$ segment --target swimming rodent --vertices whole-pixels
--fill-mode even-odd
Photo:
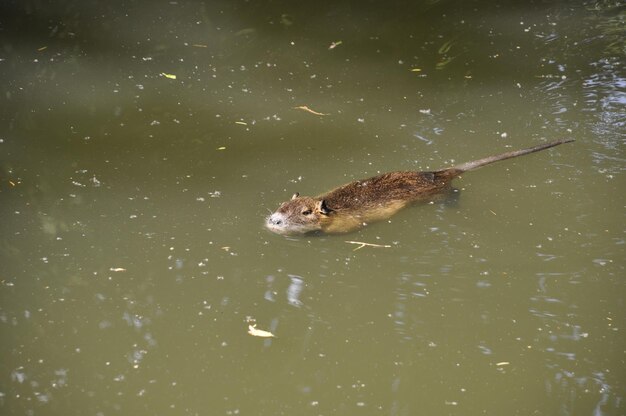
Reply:
[[[450,182],[463,173],[496,162],[544,150],[564,143],[573,142],[572,138],[539,145],[529,148],[505,153],[465,163],[449,168],[437,171],[420,172],[416,171],[399,171],[386,173],[366,179],[354,181],[315,197],[300,196],[297,192],[290,200],[282,203],[277,210],[266,218],[266,226],[271,232],[290,235],[320,231],[324,233],[346,233],[357,229],[371,222],[388,218],[412,202],[430,200],[436,195],[450,188]]]

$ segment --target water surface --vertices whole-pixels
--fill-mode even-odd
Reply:
[[[624,190],[626,100],[624,9],[613,2],[462,2],[434,1],[406,2],[135,2],[121,6],[99,2],[10,2],[0,7],[0,70],[4,84],[0,115],[0,281],[0,409],[3,414],[52,415],[170,414],[175,415],[410,415],[419,414],[620,415],[625,413]],[[391,219],[345,236],[281,237],[262,229],[264,217],[295,192],[313,196],[349,181],[391,170],[434,169],[560,138],[574,138],[577,142],[472,172],[457,181],[459,200],[411,207]],[[249,323],[278,336],[266,340],[247,335]],[[392,247],[359,247],[346,240]]]

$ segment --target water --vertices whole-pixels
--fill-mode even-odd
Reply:
[[[624,11],[614,2],[530,3],[425,1],[416,4],[361,2],[267,3],[251,2],[138,2],[118,7],[108,3],[65,1],[52,6],[30,1],[2,5],[0,69],[4,83],[0,129],[1,284],[0,289],[0,408],[2,414],[318,415],[421,414],[620,415],[625,413],[624,198],[625,132]],[[454,184],[462,192],[457,202],[411,207],[389,220],[345,236],[283,238],[261,228],[265,215],[294,193],[316,195],[346,182],[391,170],[437,168],[568,136],[577,142],[468,173]],[[256,338],[247,334],[250,323],[278,338]],[[392,247],[360,247],[345,241],[359,241]],[[294,108],[305,106],[321,115]]]

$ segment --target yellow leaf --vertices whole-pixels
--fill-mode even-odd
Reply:
[[[177,76],[173,74],[163,73],[161,73],[161,75],[169,79],[173,79],[173,80],[177,79]]]
[[[256,329],[256,325],[249,325],[248,333],[253,336],[268,338],[272,338],[276,336],[271,332],[258,329]]]
[[[224,150],[227,148],[224,146],[217,148],[217,150]]]

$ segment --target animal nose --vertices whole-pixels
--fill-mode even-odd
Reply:
[[[268,221],[274,225],[281,225],[283,222],[282,218],[279,216],[275,214],[273,214],[269,217]]]

